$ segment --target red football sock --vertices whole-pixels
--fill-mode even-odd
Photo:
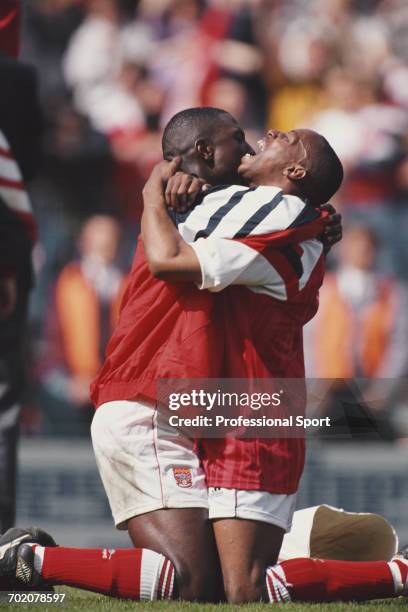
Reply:
[[[270,601],[274,602],[295,601],[335,601],[368,600],[372,599],[394,597],[403,593],[406,588],[408,569],[408,565],[406,561],[395,559],[388,563],[384,561],[374,562],[354,562],[299,558],[285,561],[267,570],[267,584]]]
[[[34,546],[35,557],[34,566],[46,582],[53,584],[62,584],[101,593],[112,596],[138,600],[171,599],[174,585],[174,567],[171,562],[162,555],[146,549],[90,549],[55,547],[46,547]]]

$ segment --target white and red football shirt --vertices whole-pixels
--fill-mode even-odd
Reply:
[[[296,197],[284,196],[278,188],[262,187],[242,193],[232,186],[222,194],[234,198],[233,214],[228,213],[221,220],[218,212],[207,225],[207,236],[202,230],[196,233],[192,245],[200,262],[202,274],[201,288],[216,293],[216,308],[219,315],[222,310],[224,352],[221,370],[224,378],[304,378],[303,341],[303,325],[313,317],[317,310],[318,291],[323,279],[323,250],[321,242],[315,238],[307,238],[302,232],[312,224],[318,213]],[[277,438],[237,439],[225,438],[200,440],[200,453],[209,486],[218,487],[265,490],[276,493],[291,493],[296,492],[304,463],[304,439]],[[186,238],[191,237],[194,215],[187,223],[188,227],[179,224],[180,233]],[[257,202],[253,216],[246,219],[244,213],[255,197]],[[215,193],[208,196],[208,206],[219,197]],[[296,405],[297,415],[304,409],[304,405]],[[286,233],[289,227],[293,231],[289,239]],[[267,233],[273,227],[273,234]]]

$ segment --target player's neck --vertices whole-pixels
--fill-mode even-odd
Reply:
[[[265,186],[269,186],[281,189],[284,195],[291,195],[296,196],[305,201],[307,200],[307,197],[297,185],[284,179],[280,180],[275,178],[276,179],[269,179],[261,178],[263,180],[251,181],[249,185],[250,187]]]

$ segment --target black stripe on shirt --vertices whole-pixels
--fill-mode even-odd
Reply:
[[[273,209],[275,209],[282,200],[283,196],[282,192],[277,193],[273,199],[259,208],[245,223],[242,227],[234,236],[234,238],[241,238],[246,236],[250,234],[255,228],[258,225],[264,220]]]
[[[298,279],[302,277],[304,270],[301,258],[297,252],[291,246],[288,246],[277,249],[287,260],[293,269]]]
[[[184,212],[179,212],[173,209],[167,209],[169,215],[171,219],[178,229],[178,226],[182,223],[184,223],[189,216],[193,211],[194,207]]]
[[[225,189],[229,187],[228,185],[220,185],[213,187],[209,188],[207,191],[203,191],[197,195],[192,207],[188,210],[184,212],[179,212],[173,209],[168,209],[168,213],[173,222],[177,228],[180,224],[184,223],[197,206],[201,205],[205,196],[212,193]]]
[[[216,228],[229,211],[242,200],[242,197],[247,193],[254,190],[254,188],[247,188],[243,190],[236,191],[224,205],[223,205],[211,216],[205,229],[198,231],[195,236],[194,241],[198,240],[200,238],[207,238]]]
[[[320,212],[315,208],[308,204],[306,205],[298,216],[289,226],[289,228],[299,227],[315,220],[320,217]]]

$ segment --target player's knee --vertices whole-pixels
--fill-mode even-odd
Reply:
[[[255,571],[255,570],[245,577],[231,576],[224,579],[224,584],[225,594],[228,602],[232,604],[242,604],[252,602],[258,602],[265,599],[265,572]]]
[[[214,602],[216,595],[216,583],[215,585],[216,576],[210,575],[204,570],[200,571],[200,568],[190,568],[183,566],[176,569],[176,578],[178,597],[183,600],[191,601],[210,602]]]
[[[233,583],[225,587],[226,597],[228,602],[232,604],[242,604],[261,601],[263,598],[263,590],[259,584],[259,586],[251,584],[243,584]]]

